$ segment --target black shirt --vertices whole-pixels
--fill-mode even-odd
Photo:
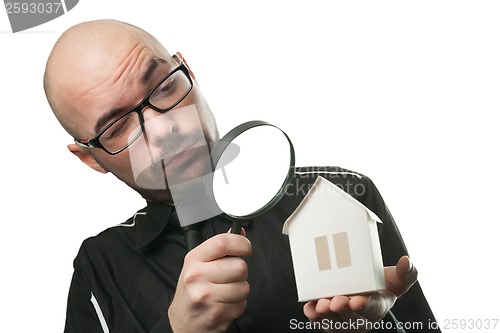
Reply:
[[[69,293],[65,333],[118,332],[144,333],[149,332],[171,332],[167,311],[174,294],[186,250],[182,228],[170,219],[173,209],[171,205],[156,203],[148,203],[147,207],[139,211],[123,224],[108,229],[84,241],[74,262],[74,272]],[[296,169],[295,175],[283,198],[273,209],[245,225],[246,234],[252,244],[253,252],[251,257],[246,259],[249,271],[248,281],[251,289],[245,313],[230,326],[229,332],[289,332],[304,326],[308,321],[303,312],[303,304],[298,302],[288,237],[282,234],[283,223],[296,208],[319,175],[331,181],[369,208],[384,222],[379,225],[379,234],[382,250],[384,266],[395,265],[400,257],[408,253],[393,219],[377,189],[369,178],[351,171],[335,167],[310,167]],[[406,329],[406,332],[432,331],[427,326],[435,320],[418,282],[393,307],[392,312],[401,325],[410,323],[418,329]],[[216,217],[200,224],[200,231],[205,239],[229,229],[232,223],[221,217]],[[384,320],[386,328],[392,326],[394,332],[397,324],[390,313]]]

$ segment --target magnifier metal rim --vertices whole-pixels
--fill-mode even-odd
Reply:
[[[228,216],[234,219],[243,220],[248,220],[260,215],[270,209],[281,200],[285,193],[284,189],[285,185],[289,183],[294,173],[295,159],[294,147],[290,139],[286,133],[278,127],[265,121],[259,120],[254,120],[239,125],[231,130],[213,146],[210,156],[214,172],[218,162],[228,145],[237,137],[249,129],[261,126],[271,126],[276,128],[283,133],[289,143],[290,153],[289,169],[283,183],[276,194],[269,202],[259,209],[249,214],[238,216],[223,212]],[[209,176],[207,189],[214,202],[217,206],[221,210],[215,198],[215,194],[213,191],[213,183],[214,173]]]

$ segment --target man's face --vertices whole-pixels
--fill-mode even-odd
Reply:
[[[177,185],[207,174],[210,170],[207,145],[217,139],[217,132],[213,116],[194,79],[193,88],[185,98],[173,109],[165,113],[161,113],[149,108],[143,109],[144,131],[140,138],[123,151],[115,155],[111,155],[100,149],[87,149],[102,168],[111,172],[149,200],[171,200],[170,192],[165,190],[167,186]],[[84,72],[90,64],[81,64],[81,77],[75,77],[75,84],[68,88],[68,93],[59,102],[69,110],[72,122],[78,124],[78,139],[92,138],[102,130],[105,126],[136,105],[163,79],[179,65],[179,61],[165,52],[156,50],[145,43],[138,42],[131,39],[128,43],[119,42],[108,57],[88,61],[100,62],[92,70],[100,69],[95,74]]]

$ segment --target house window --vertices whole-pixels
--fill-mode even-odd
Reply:
[[[347,232],[340,232],[332,235],[333,245],[333,253],[335,257],[337,265],[337,268],[350,267],[351,265],[351,257],[350,253],[348,237]],[[314,241],[315,241],[316,254],[318,267],[320,271],[324,270],[328,270],[332,269],[332,264],[330,254],[330,248],[328,242],[328,238],[325,234],[324,236],[315,237]]]
[[[321,272],[323,270],[327,270],[331,269],[331,263],[329,249],[327,236],[321,236],[315,238],[316,254],[317,258],[318,268]]]

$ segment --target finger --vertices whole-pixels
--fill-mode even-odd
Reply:
[[[191,251],[186,256],[186,260],[193,260],[207,262],[227,256],[247,256],[251,255],[251,246],[250,242],[247,238],[240,235],[230,234],[220,234],[210,238]]]
[[[330,299],[319,299],[316,304],[315,311],[320,315],[330,313]]]
[[[304,315],[311,321],[316,321],[319,319],[319,315],[315,310],[317,302],[315,301],[310,301],[306,303],[303,308]]]
[[[250,287],[247,281],[238,282],[226,284],[214,284],[211,289],[213,293],[215,302],[223,303],[239,303],[245,300],[248,296],[250,292]]]
[[[399,278],[403,281],[406,280],[407,283],[412,285],[416,282],[418,274],[418,272],[416,268],[413,264],[408,256],[404,256],[399,259],[399,260],[396,266],[396,270]]]
[[[370,296],[370,294],[366,294],[368,295],[358,295],[354,296],[349,300],[349,304],[348,306],[349,310],[358,312],[362,310],[367,304]]]
[[[331,299],[329,306],[329,311],[336,313],[340,313],[342,312],[348,307],[349,303],[349,298],[346,296],[336,296]]]
[[[386,284],[386,289],[390,291],[399,297],[408,291],[409,289],[417,280],[418,273],[415,267],[407,256],[401,257],[396,266],[386,267],[384,268],[384,272]]]
[[[203,274],[204,273],[207,280],[210,282],[219,284],[243,281],[247,280],[248,274],[248,268],[247,264],[244,260],[239,257],[225,257],[223,258],[217,259],[207,263],[204,263],[200,268],[205,271],[199,273]]]

